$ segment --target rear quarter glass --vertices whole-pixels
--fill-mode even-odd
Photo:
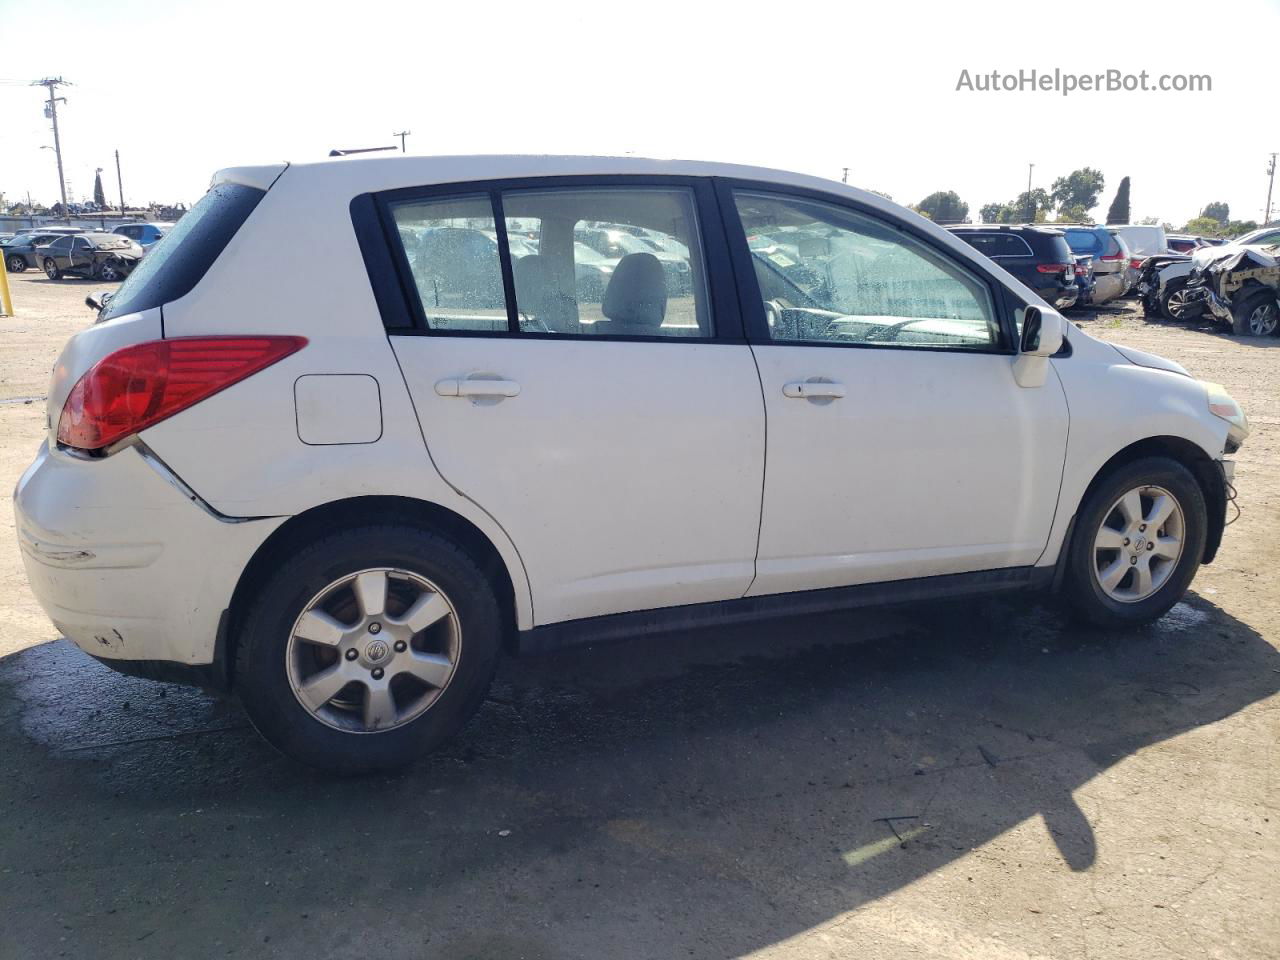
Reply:
[[[214,186],[149,252],[125,281],[100,316],[100,320],[162,306],[185,295],[196,285],[265,195],[263,190],[236,183],[222,183]]]

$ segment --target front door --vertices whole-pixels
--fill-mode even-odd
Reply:
[[[698,210],[715,210],[707,184],[658,182],[568,183],[442,195],[438,190],[382,197],[384,215],[399,242],[398,263],[415,295],[416,332],[390,337],[414,401],[431,458],[445,480],[495,518],[512,539],[529,576],[536,623],[739,597],[752,581],[764,467],[764,415],[755,363],[742,334],[721,235],[704,237]],[[582,238],[604,231],[619,248],[602,255]]]
[[[1019,388],[1013,376],[1012,328],[1000,320],[1004,297],[991,281],[947,250],[869,214],[812,199],[741,188],[724,194],[742,223],[729,229],[745,279],[743,296],[765,397],[768,429],[767,465],[755,595],[1035,564],[1046,545],[1057,499],[1066,445],[1067,407],[1055,374],[1041,388]]]

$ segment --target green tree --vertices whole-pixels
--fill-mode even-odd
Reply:
[[[1129,224],[1130,212],[1130,178],[1126,175],[1121,181],[1116,194],[1108,210],[1106,217],[1106,224]]]
[[[1224,202],[1213,202],[1206,205],[1201,213],[1201,217],[1211,219],[1222,225],[1229,223],[1229,205]]]
[[[1092,223],[1093,221],[1088,212],[1084,207],[1077,205],[1072,206],[1063,206],[1059,210],[1056,222],[1063,223]]]
[[[1044,222],[1047,218],[1048,211],[1052,209],[1053,201],[1049,193],[1042,188],[1035,188],[1030,191],[1024,191],[1008,206],[1005,212],[1006,219],[1002,218],[1001,222]]]
[[[1217,236],[1221,234],[1224,225],[1214,218],[1206,216],[1202,216],[1188,221],[1182,231],[1193,235],[1210,236]]]
[[[1007,204],[996,202],[983,205],[980,209],[980,217],[983,223],[996,223],[1001,222],[1001,215]]]
[[[106,201],[101,178],[100,171],[95,173],[95,179],[93,195],[95,204],[101,209],[106,208]]]
[[[1058,178],[1054,181],[1050,195],[1055,203],[1060,206],[1081,206],[1086,210],[1090,210],[1097,205],[1098,198],[1105,185],[1104,177],[1101,171],[1086,167],[1074,171],[1067,176]]]
[[[936,191],[919,202],[915,209],[932,220],[939,223],[959,223],[964,221],[968,214],[969,206],[953,191]]]

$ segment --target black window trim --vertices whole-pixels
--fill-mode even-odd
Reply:
[[[711,178],[660,174],[632,175],[566,175],[449,182],[361,194],[351,201],[350,214],[375,298],[388,335],[454,337],[595,342],[627,342],[703,344],[747,344],[726,234]],[[698,242],[702,253],[712,327],[712,336],[633,336],[610,334],[576,334],[520,330],[501,194],[524,190],[585,189],[608,187],[666,189],[685,188],[692,194]],[[508,321],[507,330],[442,330],[429,327],[414,288],[408,261],[391,215],[390,204],[407,200],[460,199],[488,195],[498,239]]]
[[[975,259],[967,260],[938,245],[935,239],[903,219],[888,219],[883,212],[850,198],[823,191],[774,182],[713,177],[738,289],[741,312],[749,343],[755,346],[767,346],[883,350],[909,350],[915,352],[1013,356],[1017,354],[1014,310],[1026,304],[1014,297],[1006,285],[993,276]],[[906,343],[882,342],[775,340],[770,337],[745,231],[733,197],[734,190],[816,202],[843,208],[859,216],[873,220],[890,230],[904,234],[948,260],[958,263],[979,282],[987,287],[995,311],[1000,342],[987,347],[969,346],[915,346]],[[975,256],[981,256],[977,250],[967,247]]]

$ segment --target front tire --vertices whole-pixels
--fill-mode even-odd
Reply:
[[[1117,467],[1095,484],[1078,513],[1067,560],[1066,597],[1075,616],[1102,627],[1136,626],[1154,621],[1180,601],[1198,569],[1207,537],[1208,515],[1203,493],[1187,467],[1166,457],[1148,457]]]
[[[492,583],[463,549],[433,532],[414,527],[389,524],[365,526],[325,535],[282,562],[249,606],[237,647],[236,686],[253,725],[279,751],[309,766],[340,774],[358,774],[402,768],[457,734],[481,703],[491,681],[502,645],[505,618]]]
[[[15,273],[19,273],[24,272],[27,268],[26,259],[15,254],[7,258],[6,264],[8,272]]]
[[[1190,300],[1185,280],[1169,282],[1159,300],[1160,310],[1163,316],[1171,322],[1184,322],[1192,320],[1200,316],[1204,311],[1203,304]]]
[[[1280,328],[1280,304],[1277,300],[1276,292],[1269,290],[1258,290],[1237,300],[1232,306],[1232,332],[1238,336],[1260,336],[1275,335]]]
[[[57,266],[55,261],[50,258],[46,258],[43,263],[43,267],[47,277],[51,280],[59,280],[62,276],[62,272]]]

